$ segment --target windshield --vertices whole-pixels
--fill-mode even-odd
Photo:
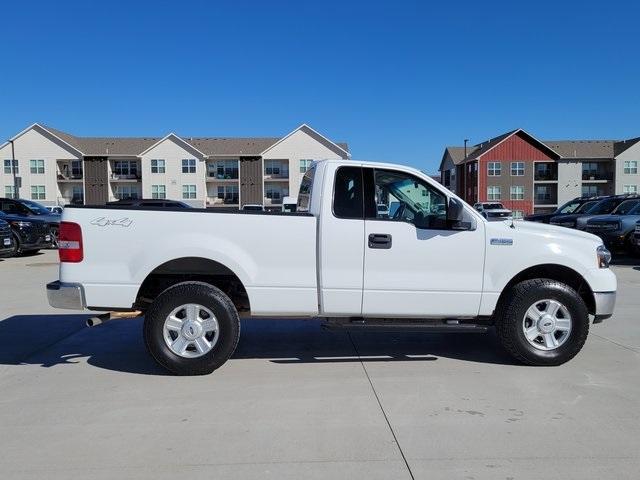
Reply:
[[[484,203],[482,205],[485,210],[502,209],[504,209],[504,206],[500,203]]]
[[[640,200],[627,200],[618,205],[612,213],[619,215],[627,215],[633,210],[640,204]]]
[[[576,212],[580,210],[581,206],[579,201],[570,201],[560,207],[556,213],[568,214]]]
[[[618,204],[618,200],[614,198],[607,198],[609,199],[604,199],[598,202],[594,205],[587,211],[582,213],[587,213],[595,215],[607,214],[611,212]]]
[[[40,204],[36,202],[28,200],[20,200],[21,203],[28,207],[31,211],[37,215],[50,215],[51,213],[47,208]]]

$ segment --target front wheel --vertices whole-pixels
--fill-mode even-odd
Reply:
[[[515,285],[503,300],[496,313],[496,330],[502,344],[509,353],[522,362],[530,365],[553,366],[562,364],[573,358],[583,347],[589,331],[589,318],[586,305],[577,292],[567,285],[557,281],[548,279],[525,280]]]
[[[164,368],[177,375],[202,375],[211,373],[225,363],[233,353],[238,343],[240,328],[239,318],[235,307],[230,298],[217,288],[203,282],[184,282],[171,287],[160,294],[145,313],[144,328],[145,343],[150,354]]]

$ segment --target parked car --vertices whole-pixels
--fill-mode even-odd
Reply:
[[[584,213],[604,197],[578,197],[569,201],[561,206],[553,212],[549,213],[542,213],[529,215],[524,217],[524,220],[548,224],[549,224],[552,217],[559,217],[564,215]]]
[[[41,219],[34,215],[26,217],[22,215],[8,215],[0,211],[0,220],[3,220],[9,224],[11,228],[13,238],[12,251],[11,255],[28,254],[33,254],[42,249],[52,248],[54,240],[49,222]]]
[[[640,199],[625,200],[613,211],[611,215],[598,216],[590,219],[587,223],[585,230],[599,236],[603,241],[607,248],[618,251],[623,250],[631,254],[636,253],[637,249],[634,236],[637,222],[640,220]]]
[[[636,247],[636,253],[640,253],[640,221],[637,221],[635,226],[634,239],[634,244]]]
[[[14,245],[13,235],[9,223],[4,220],[0,219],[0,258],[8,257],[13,255],[15,250]]]
[[[485,218],[490,221],[499,221],[509,219],[512,215],[511,210],[505,208],[501,203],[497,202],[479,202],[474,204],[474,208]]]
[[[46,207],[51,213],[61,215],[63,212],[63,207],[59,206],[48,206]]]
[[[263,205],[259,204],[247,204],[242,207],[243,212],[244,211],[265,211],[265,209]]]
[[[110,206],[127,207],[155,207],[178,208],[192,208],[191,206],[181,201],[164,199],[124,199],[106,203]]]
[[[17,216],[29,221],[35,219],[46,223],[49,228],[48,234],[51,235],[52,240],[47,248],[51,248],[57,246],[57,238],[61,215],[50,212],[47,208],[39,203],[32,200],[20,199],[0,198],[0,211],[8,215]]]
[[[616,207],[626,200],[640,197],[633,195],[616,195],[606,197],[598,201],[598,202],[582,212],[572,214],[556,216],[552,217],[550,221],[550,225],[555,225],[573,229],[584,230],[588,220],[598,215],[607,215],[612,213]]]
[[[423,172],[399,165],[326,159],[313,165],[304,175],[298,196],[300,211],[285,215],[250,215],[197,211],[127,209],[125,225],[119,212],[98,207],[66,207],[60,235],[60,280],[47,285],[49,303],[56,308],[143,311],[145,343],[154,360],[171,372],[182,375],[207,374],[221,366],[232,354],[239,340],[239,313],[260,317],[321,317],[333,329],[483,332],[494,326],[505,349],[522,362],[535,365],[560,365],[575,356],[585,343],[592,314],[596,323],[612,315],[616,296],[616,277],[609,267],[610,254],[599,239],[590,234],[529,222],[491,222]],[[378,190],[398,205],[393,220],[378,215],[375,198]],[[433,213],[432,205],[447,205],[443,214]]]

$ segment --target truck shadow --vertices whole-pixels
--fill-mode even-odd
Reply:
[[[514,363],[502,349],[493,334],[452,334],[337,332],[323,330],[319,320],[297,319],[278,320],[256,319],[243,319],[240,342],[232,359],[264,359],[280,365],[311,363],[372,362],[432,362],[442,357],[471,362],[506,364]],[[108,370],[148,375],[163,375],[167,374],[149,357],[142,338],[142,318],[114,320],[94,328],[85,328],[84,323],[89,315],[22,315],[12,316],[0,321],[0,365],[37,365],[48,367],[85,363]]]

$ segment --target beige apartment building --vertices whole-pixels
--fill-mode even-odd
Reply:
[[[0,173],[0,196],[33,199],[47,206],[73,204],[102,204],[120,199],[135,198],[174,199],[202,208],[239,208],[247,204],[261,204],[268,208],[280,208],[283,197],[297,194],[302,177],[313,161],[328,159],[350,159],[348,144],[333,142],[304,123],[283,137],[222,138],[218,137],[182,137],[172,133],[162,137],[80,137],[37,123],[28,127],[0,146],[2,169]]]

